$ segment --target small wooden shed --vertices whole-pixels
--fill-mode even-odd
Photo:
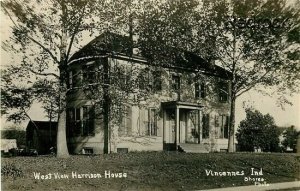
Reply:
[[[29,121],[29,122],[26,129],[26,144],[29,149],[36,149],[38,152],[38,154],[47,154],[50,152],[50,148],[56,146],[57,123],[58,122],[40,121]]]

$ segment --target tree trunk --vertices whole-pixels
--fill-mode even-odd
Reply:
[[[300,134],[298,134],[296,146],[296,152],[297,156],[300,156]]]
[[[235,133],[235,104],[236,98],[233,94],[232,96],[230,105],[230,116],[229,120],[230,118],[229,125],[229,133],[228,148],[228,152],[235,152],[235,146],[234,142],[235,136],[234,131]]]
[[[104,154],[108,154],[109,152],[109,121],[110,109],[110,105],[109,86],[109,82],[110,84],[109,75],[109,65],[108,60],[103,62],[104,77],[103,94],[103,114],[104,132],[104,145],[103,152]]]
[[[68,158],[69,156],[68,149],[67,149],[66,132],[66,114],[65,107],[62,112],[59,115],[58,125],[57,130],[57,157],[60,158]]]
[[[65,158],[69,157],[69,154],[67,146],[66,133],[66,100],[67,82],[66,84],[67,76],[67,61],[68,59],[66,54],[67,46],[67,27],[66,23],[68,23],[67,18],[67,9],[64,0],[61,1],[62,14],[62,18],[61,44],[59,48],[60,50],[60,58],[59,69],[60,77],[59,81],[60,85],[60,98],[59,113],[58,117],[57,138],[57,157],[60,158]]]
[[[65,104],[61,103],[65,100],[66,95],[67,94],[63,91],[60,96],[60,107],[58,119],[57,134],[57,157],[60,158],[68,158],[69,156],[68,147],[67,149],[66,131],[66,111]]]

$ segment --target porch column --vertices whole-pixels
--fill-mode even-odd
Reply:
[[[166,109],[163,109],[163,144],[167,142],[165,141],[168,140],[167,137],[166,124],[166,120],[167,114],[166,113]]]
[[[179,142],[179,128],[180,124],[179,117],[179,109],[176,105],[175,117],[175,121],[176,135],[176,139],[175,137],[176,142],[175,140],[176,149],[177,151],[177,146]]]
[[[198,143],[199,145],[202,141],[202,123],[201,125],[202,121],[201,116],[201,112],[202,111],[198,110],[198,133],[199,131]]]

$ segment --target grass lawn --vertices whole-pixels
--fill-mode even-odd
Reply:
[[[141,152],[139,153],[117,154],[90,156],[72,156],[67,159],[59,159],[50,156],[28,157],[2,158],[2,190],[90,190],[190,190],[214,188],[247,185],[253,185],[255,181],[244,181],[245,177],[256,178],[260,178],[259,183],[265,182],[269,184],[277,182],[300,180],[300,158],[293,154],[241,153],[219,153],[197,154],[170,152]],[[239,171],[245,175],[229,176],[207,176],[206,171],[211,170],[215,172],[234,172]],[[72,177],[72,172],[79,174],[100,174],[102,178],[84,178]],[[112,173],[126,173],[128,177],[118,178],[109,178],[105,177],[105,171],[109,171]],[[51,173],[51,179],[35,179],[34,173],[40,173],[40,175],[46,175]],[[263,175],[257,176],[251,176],[251,167],[258,171],[262,168]],[[54,177],[54,173],[68,176],[68,178],[59,179]]]

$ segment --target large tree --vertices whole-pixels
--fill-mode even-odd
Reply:
[[[121,34],[129,34],[132,38],[133,24],[133,16],[138,10],[142,3],[130,0],[115,1],[105,0],[56,0],[50,1],[28,0],[8,1],[1,1],[1,6],[2,10],[10,20],[12,24],[12,33],[10,39],[6,42],[4,42],[2,47],[6,50],[14,53],[16,58],[20,55],[21,59],[18,75],[22,77],[21,73],[24,72],[30,75],[38,76],[43,81],[42,77],[49,78],[58,81],[59,102],[58,119],[57,148],[57,157],[68,157],[68,153],[66,141],[66,94],[69,90],[67,87],[67,69],[70,62],[83,61],[90,55],[84,55],[75,59],[72,58],[72,54],[86,44],[88,39],[94,38],[98,35],[106,31],[115,32]],[[104,153],[108,152],[108,130],[109,105],[107,105],[105,115],[105,142]],[[109,103],[108,86],[103,86],[104,93],[103,98],[103,103]],[[35,88],[42,85],[48,86],[49,84],[40,84],[35,85]],[[101,59],[99,55],[95,55],[95,59]],[[48,102],[47,99],[43,99],[42,102]],[[49,116],[54,114],[48,111]],[[36,92],[42,95],[44,92]],[[51,111],[48,106],[46,110]],[[107,74],[104,71],[103,75]],[[107,55],[101,57],[107,57]]]
[[[160,5],[160,12],[150,8],[146,15],[140,31],[140,39],[144,52],[151,52],[148,56],[151,59],[172,62],[179,52],[183,50],[192,52],[201,56],[211,65],[216,64],[221,66],[231,73],[229,85],[231,89],[230,93],[230,136],[228,144],[229,152],[234,152],[235,103],[237,98],[252,89],[260,87],[276,87],[276,94],[278,94],[280,103],[289,103],[285,96],[299,92],[299,38],[299,25],[300,21],[299,12],[299,3],[295,5],[285,0],[269,0],[263,1],[259,0],[239,1],[235,0],[227,1],[206,0],[200,1],[189,0],[191,1],[166,1]]]
[[[68,91],[66,85],[67,73],[66,69],[72,52],[83,44],[84,36],[92,35],[96,32],[102,32],[103,28],[107,28],[111,25],[103,21],[103,18],[107,18],[108,12],[113,9],[104,9],[110,7],[107,1],[64,0],[42,1],[37,0],[25,1],[2,1],[1,6],[3,11],[13,23],[12,28],[12,34],[10,40],[4,44],[6,49],[22,56],[22,69],[38,76],[50,76],[59,80],[60,104],[58,119],[57,148],[57,157],[68,157],[68,152],[66,142],[66,135],[65,128],[66,124],[65,103],[66,92]]]

